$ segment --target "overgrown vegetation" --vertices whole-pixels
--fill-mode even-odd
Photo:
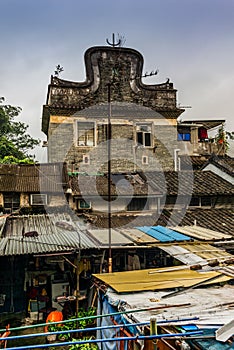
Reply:
[[[48,332],[54,332],[58,331],[59,332],[80,329],[84,329],[89,327],[94,324],[94,319],[92,318],[96,313],[96,308],[90,306],[87,310],[83,309],[84,308],[79,309],[77,317],[73,316],[69,318],[69,322],[62,324],[55,324],[48,325]],[[61,341],[77,341],[90,340],[94,339],[93,335],[88,335],[84,330],[84,337],[79,331],[80,338],[78,339],[74,338],[74,332],[70,333],[69,332],[64,334],[62,333],[57,336],[57,339]],[[77,349],[81,350],[90,349],[95,350],[99,348],[95,343],[86,343],[84,344],[76,344],[69,346],[69,350],[77,350]],[[79,318],[79,320],[76,319]]]
[[[16,107],[11,105],[4,104],[5,98],[0,96],[0,163],[10,164],[15,163],[33,163],[33,158],[28,152],[33,149],[40,143],[40,140],[32,138],[27,132],[28,126],[24,123],[19,121],[15,121],[15,118],[18,117],[22,110],[20,107]]]

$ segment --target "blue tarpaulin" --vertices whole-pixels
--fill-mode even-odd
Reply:
[[[136,228],[149,235],[157,240],[161,242],[165,242],[182,241],[187,241],[191,240],[191,237],[185,235],[171,229],[158,225],[159,226],[150,226],[136,227]]]

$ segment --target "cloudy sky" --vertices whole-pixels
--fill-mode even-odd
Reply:
[[[178,91],[177,102],[182,106],[190,106],[182,115],[182,119],[226,119],[226,130],[234,131],[234,0],[68,0],[0,0],[0,31],[1,35],[0,74],[0,95],[5,97],[6,103],[22,107],[23,111],[18,119],[28,124],[30,135],[45,140],[45,136],[41,131],[42,106],[46,101],[47,87],[57,63],[65,68],[60,78],[68,80],[85,81],[84,52],[91,46],[106,45],[106,38],[112,39],[112,33],[118,33],[125,38],[125,46],[139,50],[144,57],[144,72],[158,69],[160,74],[144,83],[162,83],[169,77]],[[45,149],[36,149],[37,160],[46,162]]]

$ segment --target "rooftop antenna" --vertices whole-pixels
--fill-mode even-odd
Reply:
[[[54,75],[58,77],[60,74],[60,73],[64,71],[64,69],[62,66],[61,67],[59,63],[56,67],[56,70],[54,71]]]
[[[108,41],[110,40],[106,39],[107,44],[113,47],[115,47],[120,46],[121,42],[121,40],[119,37],[116,43],[115,40],[115,35],[116,34],[112,33],[112,43]]]

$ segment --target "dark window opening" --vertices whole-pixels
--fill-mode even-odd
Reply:
[[[207,196],[203,196],[205,197],[201,197],[201,206],[212,206],[212,198]]]
[[[127,208],[128,211],[140,211],[144,209],[147,210],[149,209],[149,205],[147,201],[147,198],[132,198],[132,199],[128,205]]]
[[[136,129],[137,131],[136,136],[136,140],[138,145],[142,145],[146,147],[151,147],[152,145],[152,126],[150,125],[137,125]]]
[[[190,206],[199,206],[199,197],[192,197],[190,202]]]
[[[19,209],[20,205],[20,194],[18,193],[15,193],[11,194],[4,194],[4,209],[6,209],[10,211],[13,211]]]

